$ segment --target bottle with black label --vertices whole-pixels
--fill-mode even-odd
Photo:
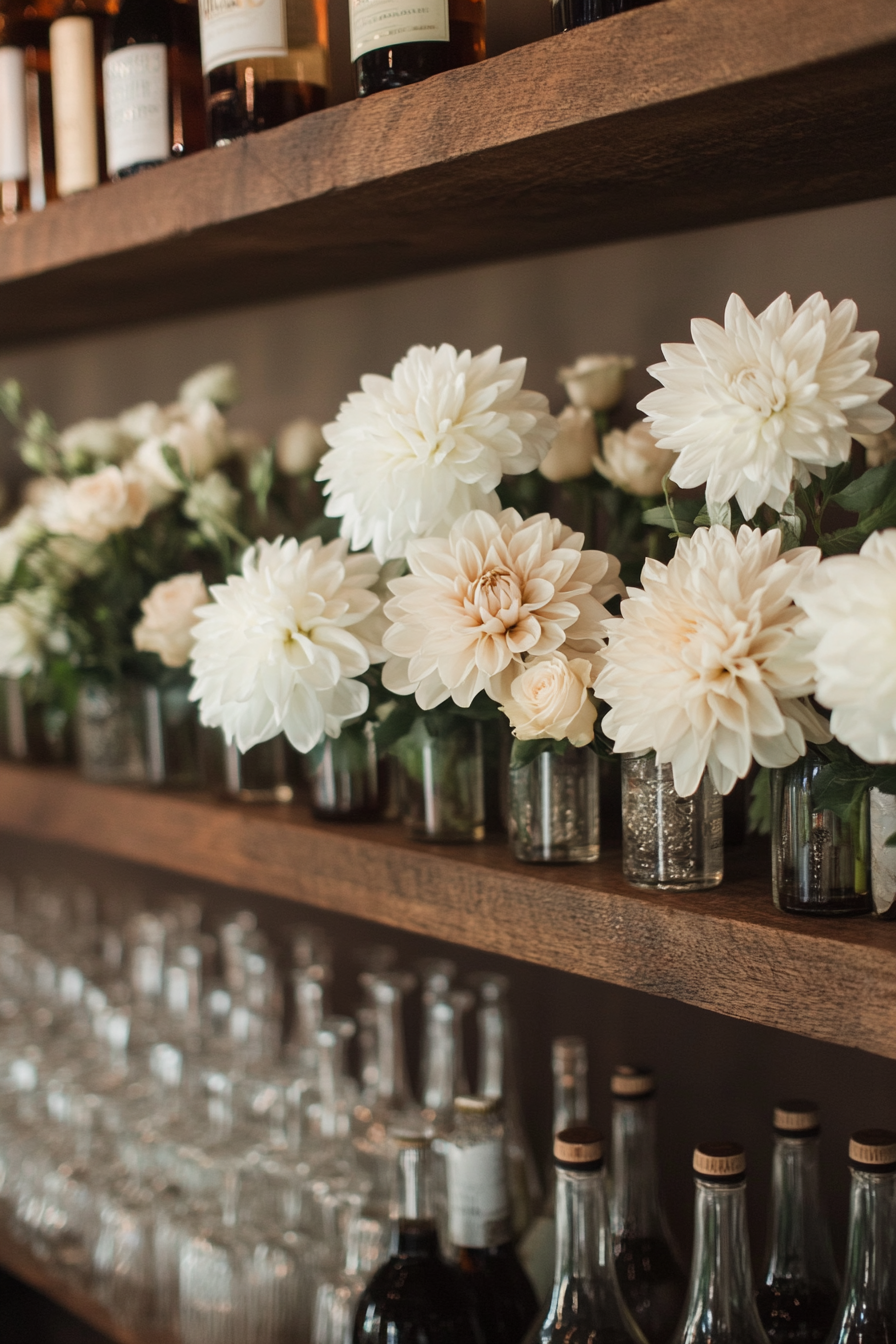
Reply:
[[[780,1102],[774,1109],[774,1147],[768,1245],[764,1276],[756,1298],[760,1317],[773,1344],[824,1344],[838,1304],[839,1282],[827,1219],[821,1202],[820,1179],[820,1119],[817,1104],[800,1100]]]
[[[33,4],[20,0],[6,0],[0,11],[0,178],[3,216],[7,221],[23,209],[39,210],[56,197],[55,166],[49,44],[49,28],[55,9],[50,0],[34,0]]]
[[[475,1096],[457,1096],[454,1100],[455,1126],[443,1143],[448,1185],[449,1236],[457,1263],[468,1284],[485,1344],[520,1344],[537,1311],[537,1299],[514,1248],[507,1181],[503,1126],[498,1099]]]
[[[485,21],[485,0],[420,0],[412,6],[396,6],[388,0],[349,0],[351,54],[355,76],[356,93],[358,97],[419,82],[442,71],[472,64],[484,59],[486,54]]]
[[[220,147],[248,134],[277,126],[324,107],[330,82],[327,0],[254,0],[254,4],[243,4],[238,0],[199,0],[202,55],[209,143]]]
[[[657,0],[552,0],[552,30],[555,34],[654,3]]]
[[[827,1338],[830,1344],[891,1344],[896,1337],[896,1132],[884,1130],[865,1130],[852,1135],[849,1147],[849,1161],[852,1173],[849,1224],[844,1281],[835,1321]]]

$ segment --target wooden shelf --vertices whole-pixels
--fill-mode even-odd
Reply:
[[[395,276],[890,194],[896,181],[896,120],[891,113],[896,74],[896,4],[888,0],[759,0],[668,0],[506,53],[481,65],[437,76],[421,85],[332,108],[276,130],[145,173],[23,217],[0,235],[0,342],[11,343]]]
[[[273,895],[667,997],[735,1017],[896,1058],[896,924],[866,919],[825,921],[782,916],[772,906],[765,853],[728,855],[729,878],[717,892],[683,894],[636,892],[622,879],[618,854],[609,854],[593,867],[545,868],[516,864],[503,842],[466,846],[432,846],[408,841],[400,827],[386,824],[344,825],[316,823],[303,807],[251,807],[208,798],[93,785],[68,772],[5,764],[0,767],[0,829],[43,841],[54,840],[224,884]]]

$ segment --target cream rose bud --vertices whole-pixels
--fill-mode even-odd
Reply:
[[[574,366],[558,370],[558,381],[563,384],[574,407],[586,407],[594,411],[609,411],[618,404],[624,393],[626,373],[635,365],[634,358],[614,355],[595,355],[579,356]]]
[[[150,509],[150,501],[147,491],[139,480],[127,478],[118,467],[109,466],[91,474],[77,477],[68,485],[64,515],[58,519],[54,530],[97,543],[103,542],[113,533],[140,526]]]
[[[205,402],[211,402],[220,409],[225,409],[234,404],[239,398],[238,378],[235,366],[228,361],[208,366],[194,374],[181,385],[178,395],[179,402],[190,410]]]
[[[589,693],[594,674],[590,662],[584,659],[568,659],[558,652],[528,661],[511,684],[509,699],[500,707],[509,719],[515,736],[522,740],[542,739],[567,740],[575,747],[585,746],[593,740],[597,709]]]
[[[277,435],[276,446],[276,464],[280,471],[287,475],[294,476],[310,472],[315,469],[323,455],[327,450],[327,445],[319,425],[307,418],[298,418],[283,426]]]
[[[853,437],[866,449],[866,466],[870,469],[885,465],[896,460],[896,429],[892,428],[876,434],[854,434]]]
[[[548,480],[556,483],[589,476],[599,446],[592,411],[585,407],[570,406],[565,408],[558,418],[559,431],[539,468],[540,473]]]
[[[664,478],[671,469],[676,459],[676,453],[659,447],[656,439],[645,422],[639,421],[631,425],[628,430],[614,429],[603,435],[600,453],[594,457],[593,464],[596,470],[613,484],[637,496],[652,496],[662,492]]]
[[[194,643],[193,630],[196,623],[195,610],[209,603],[210,598],[200,573],[188,573],[157,584],[141,604],[143,618],[133,630],[133,644],[141,652],[156,652],[166,667],[183,667],[192,655]]]
[[[113,419],[87,419],[69,427],[60,433],[58,443],[60,453],[66,462],[76,462],[83,459],[116,462],[125,457],[135,447],[135,440],[123,429],[118,421]]]

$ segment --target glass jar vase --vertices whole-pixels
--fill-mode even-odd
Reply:
[[[290,803],[294,796],[294,786],[289,776],[288,745],[284,736],[280,735],[254,746],[245,752],[240,751],[234,743],[224,742],[224,789],[227,794],[244,802],[257,803]]]
[[[0,679],[0,758],[43,764],[64,764],[74,760],[73,728],[71,715],[61,706],[41,703],[30,696],[28,683],[22,679]]]
[[[312,809],[315,816],[328,820],[361,820],[376,817],[379,812],[379,791],[378,764],[373,722],[345,726],[338,738],[324,737],[311,752],[304,756],[305,770],[310,785]]]
[[[411,731],[395,745],[403,767],[403,820],[415,839],[442,842],[480,842],[485,836],[484,768],[481,723],[454,715],[434,714],[428,722],[425,715],[417,719]]]
[[[198,708],[189,698],[191,681],[183,680],[160,686],[147,685],[143,688],[146,731],[147,782],[171,787],[198,788],[203,783]]]
[[[874,913],[883,918],[896,918],[896,845],[891,846],[886,843],[896,833],[896,795],[888,794],[874,788],[870,790],[869,801],[871,856],[871,881]]]
[[[682,799],[675,790],[671,764],[658,764],[654,752],[642,755],[624,754],[622,758],[622,821],[623,875],[633,886],[644,889],[691,891],[709,889],[719,885],[723,876],[723,840],[722,799],[706,771],[694,795]]]
[[[811,745],[806,754],[788,767],[772,771],[771,790],[772,818],[772,872],[773,900],[778,909],[788,913],[830,915],[870,913],[872,909],[868,807],[867,794],[854,820],[848,824],[831,811],[813,807],[812,784],[828,760]]]
[[[147,752],[146,686],[140,682],[126,680],[112,685],[91,681],[83,683],[79,689],[76,708],[76,739],[79,770],[83,777],[94,782],[112,784],[149,782],[151,778]]]
[[[596,861],[600,854],[599,763],[596,754],[588,747],[577,748],[567,743],[550,743],[533,758],[527,759],[529,743],[514,742],[509,767],[509,832],[511,849],[515,858],[523,862],[554,863],[587,863]]]

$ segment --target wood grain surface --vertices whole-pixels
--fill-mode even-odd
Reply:
[[[429,935],[678,1000],[727,1015],[896,1058],[896,926],[869,919],[824,920],[781,915],[771,904],[767,853],[728,854],[729,877],[718,891],[688,894],[635,892],[621,877],[619,854],[610,853],[591,867],[545,868],[516,864],[503,843],[450,847],[414,843],[396,826],[319,824],[300,806],[251,807],[207,798],[92,785],[67,772],[0,764],[0,828],[23,836],[74,843],[95,851]]]
[[[274,130],[52,205],[0,230],[0,342],[12,342],[407,274],[889,194],[896,184],[896,120],[891,113],[896,76],[896,3],[883,0],[813,0],[667,0],[406,88],[333,108]]]

